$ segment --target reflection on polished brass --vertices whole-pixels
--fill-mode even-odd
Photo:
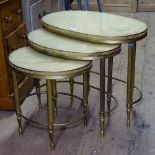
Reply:
[[[103,137],[104,137],[104,134],[105,130],[104,132],[105,128],[104,130],[105,118],[105,61],[106,60],[102,59],[100,61],[100,115],[99,113],[100,117],[100,136]]]
[[[57,114],[57,93],[56,80],[51,81],[53,82],[53,88],[52,86],[53,95],[54,109],[55,117]]]
[[[34,81],[34,83],[37,95],[38,100],[38,104],[39,110],[40,112],[42,108],[41,98],[40,89],[40,80],[35,78]]]
[[[15,71],[12,71],[13,82],[14,92],[15,99],[16,111],[17,119],[19,128],[18,129],[19,135],[23,135],[22,125],[21,118],[21,114],[20,101],[18,89],[17,79],[17,75]]]
[[[48,123],[49,135],[51,143],[50,142],[51,149],[54,149],[55,148],[54,139],[54,126],[53,128],[54,120],[54,108],[53,97],[52,84],[52,80],[46,80],[47,84],[47,94],[48,108]]]
[[[71,99],[71,103],[70,101],[71,105],[71,107],[74,102],[74,98],[73,94],[74,90],[74,78],[70,78],[69,84],[70,82],[70,87]]]
[[[113,57],[109,57],[111,58],[108,58],[108,76],[107,91],[107,105],[108,109],[109,113],[108,111],[108,116],[110,116],[110,112],[111,98],[110,94],[112,94],[112,77],[113,63]]]
[[[85,72],[83,75],[83,98],[84,112],[84,116],[88,111],[88,72]],[[87,124],[87,117],[85,117],[84,122],[85,127]]]

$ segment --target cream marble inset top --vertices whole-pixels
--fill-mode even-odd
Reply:
[[[43,29],[38,29],[28,34],[28,40],[30,44],[31,45],[42,51],[42,53],[45,53],[56,56],[57,54],[59,55],[60,54],[65,57],[68,58],[72,55],[72,59],[79,59],[76,57],[81,57],[81,59],[83,59],[88,60],[89,58],[87,57],[93,57],[89,59],[93,59],[95,57],[99,57],[108,55],[114,53],[114,54],[120,52],[120,45],[115,45],[101,44],[97,44],[79,40],[67,37],[60,35],[55,34],[47,31]]]
[[[147,31],[147,25],[144,23],[140,21],[130,18],[112,14],[107,13],[103,13],[92,11],[60,11],[62,12],[58,12],[52,13],[47,15],[42,18],[42,21],[46,28],[46,24],[49,26],[53,27],[52,31],[56,31],[54,29],[58,32],[62,30],[65,31],[80,33],[81,35],[85,34],[89,35],[85,38],[86,40],[93,36],[108,37],[112,39],[116,38],[117,39],[122,39],[117,37],[125,37],[130,36],[130,40],[132,37],[140,37],[138,36],[133,36],[139,34],[145,31]],[[84,37],[86,36],[82,36],[80,37]],[[107,38],[102,38],[105,39]]]
[[[76,61],[64,59],[57,58],[45,55],[42,54],[29,47],[25,47],[18,49],[13,52],[9,55],[9,59],[10,63],[17,67],[28,70],[42,72],[46,72],[55,73],[73,71],[79,69],[88,65],[92,62],[90,61]]]

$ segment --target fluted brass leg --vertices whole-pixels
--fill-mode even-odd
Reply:
[[[71,99],[71,106],[74,102],[74,98],[73,94],[74,90],[74,78],[70,78],[70,87]]]
[[[47,82],[47,94],[48,108],[48,127],[49,131],[50,143],[51,149],[53,150],[55,149],[54,138],[54,129],[53,125],[54,121],[54,110],[53,95],[52,87],[53,83],[52,85],[52,80],[46,80]]]
[[[104,137],[105,129],[104,130],[105,118],[105,61],[106,60],[102,59],[100,61],[100,136],[103,137]]]
[[[131,110],[133,99],[133,94],[134,84],[135,68],[135,63],[136,47],[136,43],[130,43],[128,46],[128,66],[127,81],[127,99],[126,103],[127,113],[127,126],[130,127],[130,123],[131,119],[130,116]]]
[[[108,76],[107,91],[107,105],[108,111],[107,115],[109,118],[110,114],[111,100],[112,88],[112,77],[113,63],[113,57],[109,57],[111,58],[108,58]]]
[[[83,75],[83,98],[84,112],[84,116],[88,111],[88,72],[85,72]],[[86,127],[88,120],[87,115],[84,119],[84,124]]]
[[[18,129],[19,135],[23,135],[22,123],[21,118],[21,114],[20,101],[18,89],[17,78],[16,72],[14,71],[12,71],[13,82],[14,92],[15,102],[16,108],[16,112],[18,124],[19,128]]]
[[[34,79],[35,87],[37,95],[38,100],[38,104],[39,110],[40,112],[42,108],[41,98],[40,89],[40,79]]]
[[[57,93],[56,80],[51,81],[53,82],[53,88],[52,86],[53,93],[53,97],[54,107],[54,112],[56,117],[57,113]]]

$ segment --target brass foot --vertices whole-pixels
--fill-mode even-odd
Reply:
[[[100,137],[102,137],[103,138],[105,133],[104,128],[105,118],[105,114],[102,112],[100,112]]]
[[[52,143],[50,144],[51,150],[55,150],[55,146],[54,143]]]
[[[129,108],[127,108],[127,127],[130,127],[130,115],[131,109]]]
[[[50,146],[53,151],[55,149],[54,138],[54,133],[53,129],[50,128],[49,131],[50,142]]]
[[[19,128],[18,133],[19,131],[19,136],[23,136],[23,132],[22,128]]]
[[[22,127],[21,118],[20,116],[17,116],[17,118],[19,129],[18,127],[19,136],[23,135],[23,131]]]

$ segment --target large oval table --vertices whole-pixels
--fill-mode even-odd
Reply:
[[[133,101],[133,97],[135,73],[135,68],[136,46],[136,42],[146,37],[147,33],[147,25],[144,23],[140,21],[130,18],[111,14],[107,13],[103,13],[91,11],[62,11],[60,12],[52,13],[47,15],[42,18],[42,23],[45,29],[49,31],[70,37],[91,42],[98,43],[106,43],[111,44],[124,43],[128,43],[128,58],[127,81],[127,93],[126,97],[127,117],[127,125],[129,128],[130,124],[130,115]]]

